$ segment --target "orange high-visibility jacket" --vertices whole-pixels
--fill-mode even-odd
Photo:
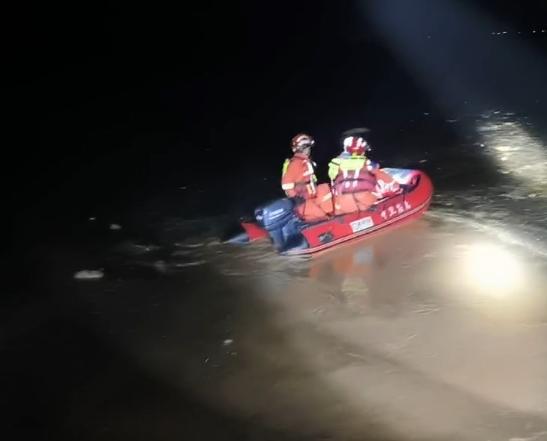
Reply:
[[[298,196],[306,199],[314,197],[316,194],[316,183],[317,179],[315,175],[313,161],[308,157],[300,153],[296,153],[293,157],[284,162],[281,183],[283,189],[288,197],[293,197]]]

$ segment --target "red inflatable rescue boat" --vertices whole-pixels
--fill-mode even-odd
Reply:
[[[242,232],[228,241],[234,243],[246,243],[269,237],[272,241],[274,246],[280,253],[288,255],[299,255],[317,253],[358,238],[365,237],[376,232],[389,230],[418,218],[427,210],[431,201],[433,190],[432,182],[425,173],[417,170],[387,168],[385,169],[400,185],[401,191],[396,195],[380,200],[367,210],[353,213],[330,217],[319,222],[305,223],[297,217],[294,211],[295,202],[291,199],[280,199],[255,209],[255,221],[241,221]]]

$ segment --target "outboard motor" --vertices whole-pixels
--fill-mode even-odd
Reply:
[[[257,223],[269,233],[275,247],[279,251],[283,251],[292,243],[297,236],[301,237],[299,230],[300,221],[294,212],[294,199],[285,198],[274,201],[255,210],[255,216]]]

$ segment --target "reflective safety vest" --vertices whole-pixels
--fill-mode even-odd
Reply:
[[[307,199],[316,195],[316,185],[317,179],[314,170],[314,164],[309,157],[299,153],[296,153],[292,158],[286,159],[283,165],[281,182],[282,188],[289,197],[301,196]]]
[[[328,173],[331,180],[333,189],[336,194],[351,193],[366,191],[373,191],[376,184],[376,178],[369,170],[369,165],[370,161],[364,156],[358,157],[350,157],[346,158],[338,157],[331,160]]]

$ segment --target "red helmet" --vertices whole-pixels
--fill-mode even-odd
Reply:
[[[294,152],[302,151],[306,148],[311,148],[315,143],[314,139],[310,135],[303,133],[299,133],[292,138],[291,143],[291,147]]]
[[[344,151],[352,155],[356,155],[360,156],[363,155],[371,149],[369,145],[365,139],[359,136],[347,136],[343,141]]]

